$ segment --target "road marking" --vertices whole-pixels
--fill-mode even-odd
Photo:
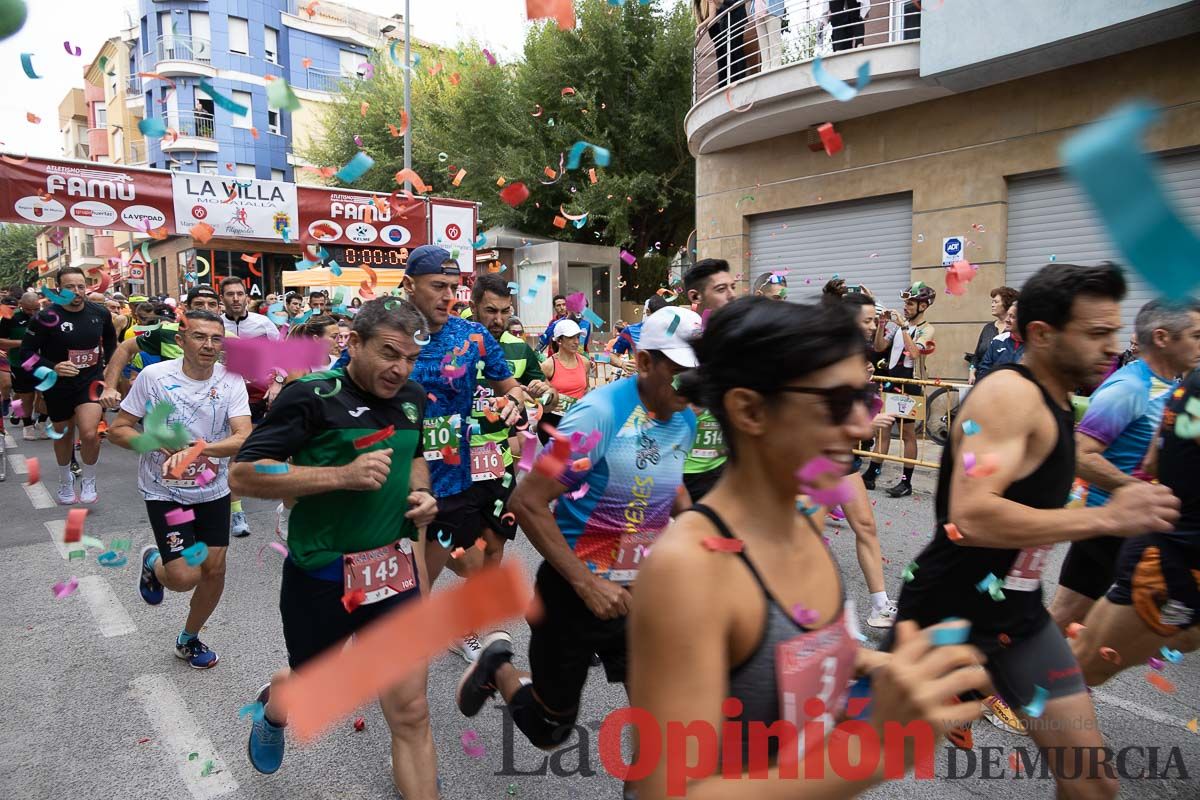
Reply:
[[[164,749],[168,754],[191,795],[198,800],[218,797],[237,790],[239,786],[211,742],[200,729],[173,680],[163,675],[142,675],[131,681],[129,695],[142,705]],[[201,777],[207,761],[212,761],[212,769],[207,777]],[[198,753],[194,760],[188,760],[189,753]]]
[[[22,484],[23,489],[35,509],[42,509],[53,508],[56,504],[56,502],[46,489],[43,483],[40,482],[32,485],[26,484]]]
[[[15,448],[18,446],[15,438],[11,434],[5,433],[4,437],[6,448]]]
[[[81,549],[83,547],[80,543],[75,543],[69,548],[63,540],[65,533],[65,520],[60,519],[44,521],[44,525],[50,535],[50,539],[64,560],[69,560],[69,553],[73,550]]]
[[[13,472],[18,475],[27,475],[28,471],[25,456],[18,454],[12,453],[8,455],[8,461]]]
[[[1173,728],[1186,727],[1186,722],[1152,710],[1147,708],[1143,705],[1128,701],[1099,690],[1092,689],[1092,700],[1097,700],[1106,705],[1110,705],[1121,709],[1135,716],[1162,724]]]
[[[109,638],[135,632],[136,626],[120,602],[108,580],[99,575],[88,575],[79,579],[79,591],[85,598],[103,636]]]

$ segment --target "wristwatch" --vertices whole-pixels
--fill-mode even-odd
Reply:
[[[419,488],[414,488],[409,491],[414,492],[420,492],[428,494],[433,497],[434,495],[430,488],[426,487],[417,487]]]

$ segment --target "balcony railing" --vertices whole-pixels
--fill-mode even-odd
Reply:
[[[141,96],[142,92],[142,78],[135,73],[128,76],[126,84],[126,91],[127,95],[131,94]]]
[[[212,46],[210,40],[186,35],[168,34],[157,37],[155,41],[155,49],[153,53],[146,54],[143,60],[146,64],[157,63],[163,61],[182,61],[198,63],[211,66],[212,52]]]
[[[373,38],[381,38],[379,19],[376,15],[324,2],[311,2],[311,0],[290,0],[289,12],[302,20],[315,23],[345,27]]]
[[[860,47],[920,39],[920,3],[906,0],[874,0],[865,19],[858,0],[724,0],[717,15],[699,24],[695,40],[694,63],[694,102],[748,77],[776,70],[788,65]]]
[[[343,82],[359,80],[358,76],[351,76],[335,71],[323,70],[311,67],[305,70],[299,83],[300,87],[310,90],[328,93],[338,93]]]
[[[148,162],[148,150],[145,141],[130,141],[126,143],[126,163],[131,164],[140,164]]]
[[[180,137],[187,137],[215,139],[215,132],[214,115],[208,112],[190,111],[168,112],[165,123],[169,129],[174,129]],[[170,145],[170,141],[166,140],[163,144]]]

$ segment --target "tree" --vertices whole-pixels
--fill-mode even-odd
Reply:
[[[36,279],[37,270],[28,268],[29,263],[37,259],[36,239],[38,230],[37,226],[18,224],[0,224],[0,287],[20,286],[22,289],[33,284]]]
[[[435,194],[481,201],[483,226],[507,225],[532,234],[571,241],[621,246],[638,256],[664,254],[664,264],[674,249],[683,245],[694,223],[694,161],[688,150],[682,121],[691,104],[691,72],[694,29],[686,4],[668,0],[612,6],[604,0],[578,0],[579,25],[572,31],[560,31],[552,22],[534,23],[527,36],[522,61],[493,66],[478,45],[465,44],[455,51],[427,54],[414,68],[412,111],[413,167]],[[362,149],[377,162],[354,186],[387,193],[399,189],[393,177],[403,166],[403,140],[389,132],[389,123],[399,128],[403,97],[403,72],[384,51],[375,54],[373,79],[349,83],[323,113],[324,137],[317,137],[304,154],[312,163],[340,167]],[[623,264],[626,295],[643,299],[658,288],[664,271],[653,257],[639,271]],[[606,148],[612,155],[607,167],[596,166],[592,151],[585,151],[579,169],[567,170],[561,163],[578,140]],[[514,209],[499,199],[501,177],[506,185],[520,180],[531,190],[530,198]],[[586,220],[555,227],[555,216],[586,214]],[[460,169],[467,172],[457,187],[452,183]]]

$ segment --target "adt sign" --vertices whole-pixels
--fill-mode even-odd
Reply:
[[[942,266],[948,266],[961,259],[965,248],[965,238],[961,236],[952,236],[943,239]]]

